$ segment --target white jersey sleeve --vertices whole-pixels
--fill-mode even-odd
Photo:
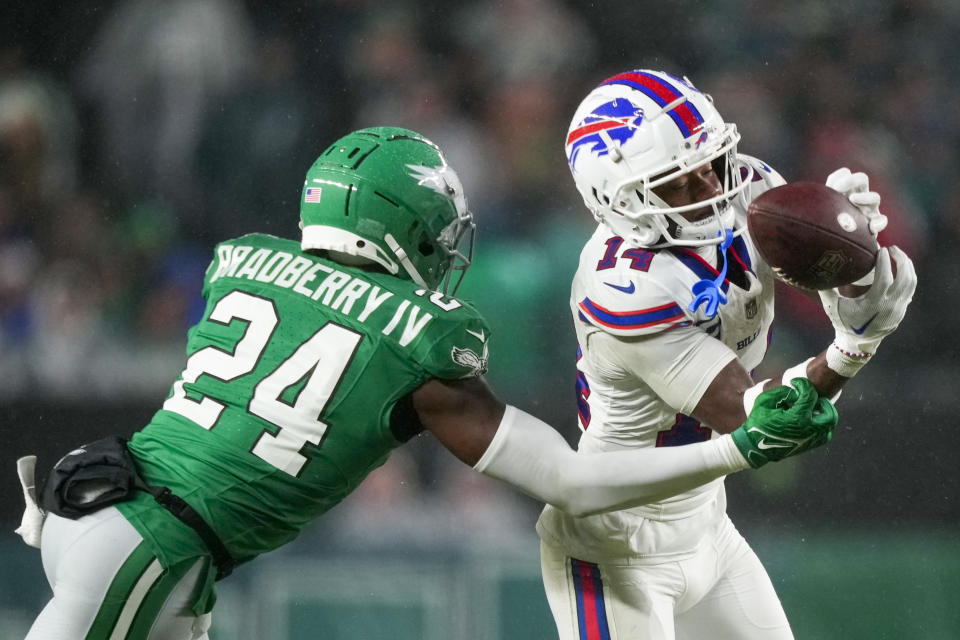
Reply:
[[[736,354],[726,345],[697,328],[686,326],[669,331],[632,339],[619,339],[605,332],[593,332],[588,338],[588,348],[594,356],[595,367],[617,367],[625,373],[643,381],[657,397],[667,405],[682,413],[690,415],[715,377],[730,362],[736,358]]]
[[[751,183],[746,192],[746,199],[748,203],[763,193],[770,189],[786,184],[786,180],[775,170],[761,160],[749,155],[738,154],[738,165],[740,166],[742,175],[748,175],[751,168],[753,172]]]
[[[685,291],[689,292],[689,284],[677,278],[678,272],[663,269],[664,258],[658,251],[638,248],[624,248],[622,238],[612,236],[601,226],[588,243],[581,255],[580,266],[574,278],[571,303],[576,317],[594,327],[617,337],[649,335],[690,323],[694,319],[685,308]]]

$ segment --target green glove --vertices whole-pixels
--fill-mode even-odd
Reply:
[[[829,399],[820,396],[810,381],[804,378],[796,378],[791,381],[792,387],[780,386],[761,393],[745,423],[731,434],[736,445],[742,454],[753,468],[758,468],[771,461],[778,461],[825,444],[831,439],[833,430],[838,421],[838,413]]]

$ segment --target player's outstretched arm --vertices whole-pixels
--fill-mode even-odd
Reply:
[[[798,378],[808,378],[820,393],[836,401],[844,384],[869,362],[883,339],[898,328],[912,299],[917,283],[915,268],[909,257],[896,246],[881,248],[878,253],[873,282],[866,291],[855,297],[844,296],[839,289],[820,291],[819,297],[835,331],[834,341],[820,354],[788,369],[779,377],[761,382],[744,393],[744,405],[747,410],[760,389],[768,389],[780,384],[787,384]]]
[[[870,359],[885,336],[895,331],[901,322],[912,299],[917,283],[915,269],[909,257],[896,246],[879,249],[870,286],[865,292],[855,297],[845,297],[839,289],[819,291],[823,307],[836,332],[835,340],[825,351],[827,368],[844,378],[850,378]],[[867,217],[871,233],[876,237],[887,225],[887,218],[879,210],[881,200],[879,194],[870,190],[867,174],[860,172],[855,173],[844,167],[830,174],[825,184],[847,197]]]
[[[531,496],[577,516],[631,507],[662,500],[733,472],[792,456],[827,442],[838,418],[830,402],[820,398],[810,383],[801,380],[794,390],[780,388],[761,394],[740,436],[725,435],[711,441],[676,447],[587,454],[576,453],[555,429],[520,409],[500,403],[481,380],[464,381],[430,381],[414,392],[414,405],[424,426],[460,459],[482,473],[501,480]]]
[[[880,248],[877,257],[874,280],[867,291],[858,297],[850,298],[842,296],[837,289],[821,291],[820,296],[824,309],[836,332],[834,342],[825,350],[828,367],[843,377],[850,378],[875,354],[882,340],[898,328],[913,297],[917,282],[915,269],[909,257],[896,246]],[[891,267],[896,264],[896,273]]]
[[[911,259],[899,248],[892,246],[878,250],[875,268],[865,279],[854,286],[808,293],[813,300],[819,299],[836,332],[834,341],[820,354],[785,371],[782,376],[764,382],[745,394],[744,405],[749,408],[759,389],[787,383],[797,377],[809,379],[820,393],[836,401],[843,385],[871,359],[883,338],[896,330],[902,320],[911,301],[918,280]],[[887,218],[879,210],[881,198],[878,193],[870,190],[868,177],[862,172],[853,173],[847,168],[841,168],[828,175],[826,185],[847,197],[867,218],[870,231],[876,237],[887,225]]]

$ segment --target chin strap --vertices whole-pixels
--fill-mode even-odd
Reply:
[[[716,280],[703,279],[693,285],[692,292],[695,296],[693,301],[688,306],[688,310],[695,313],[700,305],[705,304],[705,314],[709,318],[716,316],[719,306],[727,302],[727,298],[721,287],[726,277],[728,265],[727,252],[734,238],[733,229],[723,229],[724,238],[720,246],[720,258],[722,262],[722,267]]]
[[[431,289],[424,280],[412,263],[404,250],[392,235],[388,233],[384,235],[384,239],[390,249],[396,256],[400,264],[416,284],[426,289]]]

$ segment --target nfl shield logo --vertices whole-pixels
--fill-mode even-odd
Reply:
[[[746,302],[745,307],[745,314],[747,319],[753,319],[757,315],[758,309],[756,298],[752,298]]]

